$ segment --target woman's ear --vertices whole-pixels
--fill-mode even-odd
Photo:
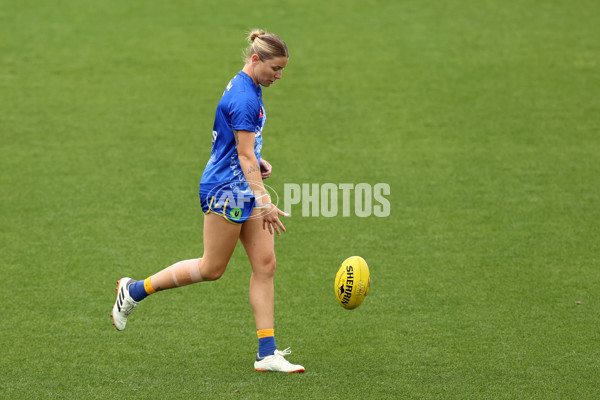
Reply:
[[[257,64],[260,60],[260,56],[259,58],[258,54],[254,54],[251,56],[251,60],[252,64]]]

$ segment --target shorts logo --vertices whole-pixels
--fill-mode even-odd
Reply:
[[[240,219],[240,218],[242,215],[242,210],[239,208],[234,208],[230,210],[230,215],[231,219],[236,220]]]
[[[271,208],[255,208],[255,202],[252,191],[248,188],[247,190],[240,190],[239,185],[245,182],[248,186],[248,182],[237,180],[233,180],[214,187],[204,196],[206,203],[207,209],[205,209],[205,213],[212,211],[223,215],[229,219],[236,222],[256,218],[262,218],[264,214],[270,212]],[[263,185],[272,203],[277,206],[279,199],[275,190],[262,182],[255,182]]]

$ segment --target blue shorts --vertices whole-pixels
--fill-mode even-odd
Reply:
[[[255,204],[255,199],[253,194],[248,195],[234,194],[230,192],[226,193],[222,191],[215,193],[204,193],[200,190],[200,201],[204,214],[212,213],[217,214],[222,216],[231,223],[240,224],[244,223],[249,218],[253,211]]]

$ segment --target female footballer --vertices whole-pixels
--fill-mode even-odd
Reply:
[[[271,175],[272,166],[261,157],[262,142],[262,131],[266,121],[266,114],[262,98],[262,87],[268,87],[281,77],[289,57],[287,46],[277,35],[256,29],[247,37],[250,45],[245,54],[245,64],[242,70],[229,82],[217,107],[213,129],[212,151],[200,182],[199,194],[204,216],[204,252],[202,258],[180,261],[143,280],[137,281],[127,277],[119,279],[117,290],[118,294],[112,312],[113,323],[118,330],[124,330],[129,315],[141,300],[156,292],[198,282],[217,280],[222,276],[233,253],[238,239],[242,242],[252,267],[250,282],[249,297],[255,320],[258,339],[258,353],[254,365],[256,371],[304,372],[302,365],[293,365],[284,358],[291,350],[277,350],[274,337],[274,285],[273,281],[276,265],[274,246],[274,232],[286,231],[278,216],[288,216],[273,204],[262,182]]]

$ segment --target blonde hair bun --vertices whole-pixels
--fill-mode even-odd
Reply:
[[[257,38],[262,35],[266,34],[267,32],[263,30],[259,29],[254,29],[256,30],[251,31],[248,36],[247,38],[248,42],[252,44],[255,40]]]
[[[287,46],[281,38],[275,34],[266,32],[265,30],[259,29],[254,29],[249,34],[247,38],[250,44],[248,48],[244,50],[244,55],[246,63],[256,53],[262,61],[268,60],[277,57],[289,57]]]

